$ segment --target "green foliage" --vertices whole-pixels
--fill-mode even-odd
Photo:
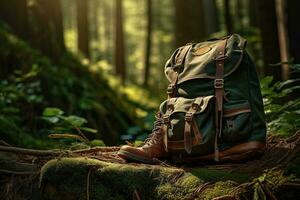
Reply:
[[[119,134],[126,131],[131,126],[135,126],[140,122],[135,111],[136,104],[130,100],[124,92],[114,91],[106,79],[99,70],[95,71],[91,68],[80,63],[78,59],[69,53],[63,54],[54,65],[50,60],[10,33],[0,27],[0,63],[7,69],[11,69],[11,71],[0,75],[4,78],[0,81],[0,119],[10,119],[7,121],[0,121],[0,126],[5,127],[1,131],[1,138],[12,144],[18,145],[33,146],[28,142],[20,142],[16,133],[31,135],[31,138],[45,140],[47,126],[39,116],[44,112],[44,117],[47,117],[49,123],[63,123],[68,126],[81,127],[80,131],[86,133],[89,140],[100,139],[109,144],[116,144],[120,139]],[[65,115],[60,111],[51,107],[63,108]],[[85,118],[81,118],[77,116],[85,116]],[[18,131],[14,131],[17,127]],[[95,131],[98,128],[99,132]]]
[[[259,177],[254,179],[253,182],[254,193],[253,198],[255,200],[264,200],[268,199],[269,194],[271,190],[275,190],[280,186],[291,179],[291,177],[286,177],[284,176],[282,171],[276,170],[278,171],[272,170],[268,171],[267,171],[264,173]]]
[[[270,132],[278,135],[284,136],[288,136],[295,133],[300,127],[300,100],[299,96],[294,97],[300,90],[300,79],[291,79],[286,81],[273,83],[273,77],[268,76],[261,79],[261,88],[262,94],[264,98],[265,111],[268,123],[268,127]],[[298,65],[292,65],[293,70],[300,69]]]
[[[87,144],[89,144],[92,146],[105,146],[101,140],[93,140],[93,142],[90,142],[88,138],[86,136],[86,132],[92,133],[96,134],[98,130],[83,126],[87,123],[87,119],[74,115],[64,116],[64,111],[60,110],[62,109],[52,107],[44,108],[42,120],[43,119],[52,125],[54,127],[48,132],[52,133],[48,136],[51,138],[75,139]]]
[[[204,168],[198,167],[200,168],[195,168],[190,172],[194,175],[207,182],[211,182],[224,181],[229,180],[239,182],[244,182],[250,179],[249,175],[241,173],[236,173],[218,170],[216,170]]]

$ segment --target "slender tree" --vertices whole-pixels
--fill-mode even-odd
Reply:
[[[24,39],[28,39],[28,33],[29,29],[28,24],[28,13],[27,0],[1,0],[0,3],[0,19],[1,19],[10,25],[14,33],[20,37]]]
[[[288,30],[289,44],[291,57],[295,58],[294,59],[294,62],[299,64],[300,62],[300,31],[299,20],[298,22],[299,15],[300,1],[298,0],[288,0],[290,1],[286,1],[287,5],[287,24]]]
[[[39,49],[48,56],[52,58],[54,62],[60,57],[65,50],[63,28],[62,14],[60,0],[36,0],[34,5],[31,8],[33,23],[31,42],[35,47]]]
[[[78,0],[76,1],[77,9],[77,23],[78,41],[78,47],[79,51],[83,53],[87,58],[90,58],[89,43],[89,32],[88,13],[88,0]]]
[[[203,4],[204,10],[203,8],[204,14],[204,15],[206,34],[208,35],[216,32],[219,31],[219,26],[218,11],[217,7],[216,0],[203,0]]]
[[[144,80],[144,86],[147,87],[148,87],[148,83],[150,71],[150,61],[151,51],[151,47],[152,25],[152,2],[151,0],[147,0],[147,29],[146,44],[145,59],[145,63]]]
[[[258,27],[259,26],[258,23],[258,17],[257,4],[257,0],[248,0],[248,8],[249,22],[250,26],[254,27]]]
[[[280,50],[281,62],[283,63],[282,66],[282,78],[283,80],[287,80],[289,77],[289,66],[285,63],[287,62],[289,58],[288,43],[288,38],[286,24],[285,5],[284,1],[282,0],[276,0],[276,8],[277,22],[279,42]]]
[[[28,16],[27,1],[25,0],[1,0],[0,3],[0,20],[8,24],[10,27],[13,33],[20,37],[24,39],[28,39],[28,34],[29,30],[28,23]],[[19,64],[17,64],[13,65],[14,61],[15,60],[10,60],[9,57],[7,58],[0,58],[1,63],[0,72],[0,79],[5,78],[6,78],[11,74],[17,69],[19,70],[22,69],[22,71],[25,67]]]
[[[175,8],[175,36],[176,46],[181,46],[187,44],[185,43],[201,41],[205,36],[205,24],[203,8],[203,4],[202,0],[185,0],[187,1],[179,0],[174,0]]]
[[[112,41],[113,41],[113,29],[112,31],[113,26],[111,26],[113,13],[112,10],[114,9],[109,5],[110,1],[103,1],[102,4],[101,9],[105,23],[103,23],[104,35],[102,41],[106,50],[104,53],[103,51],[103,53],[105,57],[108,61],[109,63],[113,63],[113,52],[114,50],[113,45],[114,45]]]
[[[123,15],[122,0],[116,0],[115,5],[116,6],[115,9],[115,57],[116,73],[121,79],[123,84],[125,83],[126,77],[125,55],[124,39],[123,26]]]
[[[257,9],[259,16],[259,25],[261,33],[262,41],[263,56],[264,66],[264,71],[265,75],[273,75],[274,79],[274,81],[281,80],[281,68],[277,67],[271,67],[270,64],[272,64],[280,62],[280,51],[278,39],[277,23],[276,18],[275,5],[275,1],[273,0],[264,0],[262,1],[258,0],[257,3]]]
[[[228,0],[224,0],[224,8],[225,22],[225,26],[227,34],[232,34],[233,32],[233,24],[231,15],[230,10],[230,1]]]

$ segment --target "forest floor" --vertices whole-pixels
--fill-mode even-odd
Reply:
[[[299,195],[300,183],[299,178],[300,130],[294,136],[285,139],[273,136],[268,136],[266,152],[260,157],[243,163],[209,164],[199,163],[195,164],[187,163],[179,165],[166,161],[158,161],[158,165],[151,165],[135,163],[127,163],[116,155],[119,147],[101,147],[72,151],[34,150],[12,147],[2,141],[0,147],[1,158],[0,163],[0,199],[100,199],[109,195],[111,199],[220,199],[295,199],[295,195]],[[285,191],[289,191],[288,196]]]

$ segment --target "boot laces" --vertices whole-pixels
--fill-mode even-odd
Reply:
[[[144,144],[147,145],[155,144],[156,142],[160,140],[161,136],[161,129],[163,124],[163,120],[161,116],[161,113],[159,112],[157,112],[155,116],[156,120],[154,122],[154,127],[151,134],[148,137],[145,141]]]

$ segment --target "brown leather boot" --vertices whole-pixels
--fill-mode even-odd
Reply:
[[[151,163],[149,164],[155,163],[155,158],[162,159],[160,158],[165,158],[169,155],[168,154],[165,150],[163,142],[162,133],[162,119],[160,113],[156,113],[156,120],[154,124],[154,127],[153,131],[145,141],[144,144],[140,147],[135,147],[127,145],[121,147],[117,155],[124,159],[130,161],[135,161],[145,163]]]

